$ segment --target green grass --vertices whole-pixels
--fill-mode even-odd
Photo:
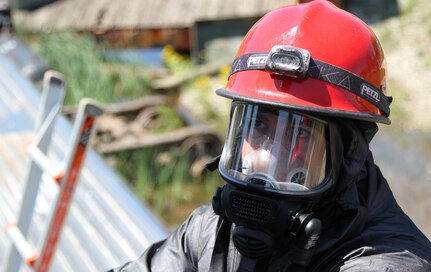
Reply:
[[[119,153],[117,157],[118,163],[117,168],[134,189],[138,195],[148,203],[156,213],[160,215],[170,227],[174,227],[181,223],[188,214],[198,205],[204,203],[209,203],[217,185],[221,185],[223,182],[217,173],[206,172],[203,176],[195,177],[190,172],[191,165],[195,158],[191,151],[185,153],[177,146],[172,146],[168,148],[160,148],[143,149]]]
[[[79,100],[85,97],[90,97],[101,102],[115,102],[130,99],[149,94],[150,91],[148,83],[148,79],[136,73],[123,73],[116,71],[112,71],[106,67],[115,65],[115,63],[108,63],[103,60],[99,53],[100,47],[91,36],[64,31],[65,32],[48,32],[39,34],[35,42],[31,43],[33,48],[43,59],[47,61],[52,68],[64,74],[66,79],[66,89],[65,104],[78,104]],[[129,71],[133,71],[133,65],[131,65]]]

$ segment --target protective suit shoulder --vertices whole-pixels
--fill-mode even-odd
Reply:
[[[172,271],[198,271],[198,261],[205,257],[206,252],[204,248],[212,238],[215,232],[218,218],[213,212],[209,205],[205,205],[196,209],[185,222],[184,222],[166,239],[158,242],[150,246],[137,260],[129,262],[122,266],[111,270],[113,272],[151,271],[155,272],[160,271],[167,272]]]
[[[370,247],[363,247],[351,253],[347,260],[343,263],[338,271],[338,268],[332,271],[357,272],[367,271],[371,272],[386,271],[419,272],[424,272],[431,271],[431,264],[425,260],[420,258],[407,250],[397,252],[381,253],[376,254],[377,249]]]

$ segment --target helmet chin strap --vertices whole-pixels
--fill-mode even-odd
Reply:
[[[227,183],[223,188],[218,188],[212,200],[212,205],[215,212],[229,222],[235,223],[232,240],[236,248],[243,257],[238,270],[242,272],[255,271],[256,265],[258,261],[270,257],[272,253],[278,249],[288,252],[289,260],[288,262],[295,265],[296,271],[300,271],[306,268],[311,258],[322,228],[321,222],[311,214],[301,212],[307,204],[302,200],[295,200],[289,201],[283,198],[278,199],[273,197],[257,194],[251,191],[246,191]]]

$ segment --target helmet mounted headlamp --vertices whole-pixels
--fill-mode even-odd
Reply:
[[[268,56],[267,61],[265,66],[265,70],[272,72],[274,74],[284,75],[296,78],[305,78],[307,74],[309,68],[310,58],[310,54],[307,50],[303,49],[299,49],[289,46],[274,46],[270,52]]]

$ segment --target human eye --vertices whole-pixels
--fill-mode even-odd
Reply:
[[[255,129],[260,130],[258,131],[265,132],[267,130],[268,126],[265,121],[265,120],[258,118],[257,120],[256,118],[255,125]]]

